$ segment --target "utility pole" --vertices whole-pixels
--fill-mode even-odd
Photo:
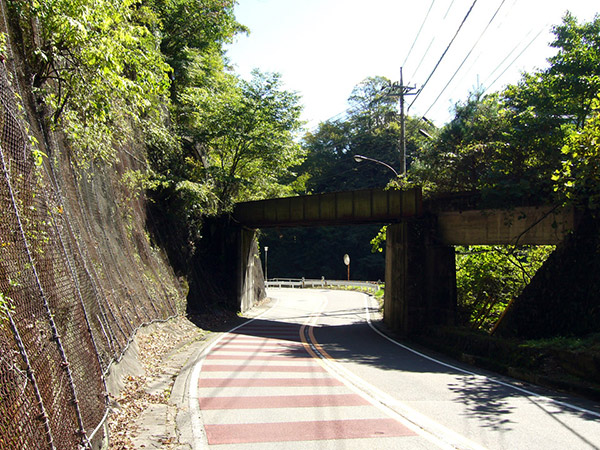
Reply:
[[[406,133],[405,100],[405,96],[410,95],[414,95],[417,93],[411,92],[417,88],[414,86],[405,86],[403,82],[403,68],[400,66],[400,79],[399,83],[394,83],[392,86],[392,90],[391,95],[397,96],[399,97],[401,129],[401,135],[399,144],[400,150],[400,162],[401,172],[403,176],[406,176]]]

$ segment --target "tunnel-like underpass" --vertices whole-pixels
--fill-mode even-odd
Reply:
[[[502,209],[485,209],[477,206],[477,196],[460,194],[440,196],[423,201],[420,187],[401,191],[375,189],[301,196],[240,203],[236,205],[232,217],[239,226],[240,263],[238,270],[239,299],[243,311],[255,286],[247,282],[250,277],[249,270],[255,264],[254,257],[250,257],[250,249],[256,228],[283,227],[310,227],[374,223],[387,224],[384,318],[388,326],[406,335],[432,325],[453,323],[456,304],[456,292],[455,245],[557,245],[574,226],[576,219],[573,211],[551,206],[531,206]]]

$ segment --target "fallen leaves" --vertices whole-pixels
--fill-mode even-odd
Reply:
[[[153,331],[141,330],[135,338],[139,348],[139,360],[144,370],[144,374],[139,376],[127,376],[124,381],[124,386],[118,397],[110,399],[111,412],[108,422],[110,437],[109,450],[129,450],[135,447],[132,439],[140,433],[137,422],[144,410],[153,404],[168,404],[172,385],[161,392],[148,392],[148,388],[164,371],[164,360],[169,354],[186,343],[204,338],[205,332],[181,316],[164,324],[152,326]],[[176,444],[172,436],[161,440],[162,445],[167,449]]]

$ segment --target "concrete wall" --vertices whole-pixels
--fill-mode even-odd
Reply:
[[[551,206],[541,206],[537,207],[521,207],[509,210],[485,209],[443,211],[437,212],[437,232],[441,240],[448,245],[555,245],[562,241],[569,232],[574,229],[576,221],[575,213],[572,208],[558,208]]]
[[[419,219],[407,220],[401,223],[389,225],[387,229],[386,252],[386,285],[384,301],[384,321],[389,327],[402,334],[407,335],[422,332],[432,325],[450,324],[454,322],[456,303],[456,277],[454,248],[440,243],[436,238],[436,226],[434,217],[424,217]]]
[[[239,248],[240,254],[238,272],[239,276],[238,281],[238,286],[239,310],[243,312],[248,310],[258,302],[266,297],[264,278],[260,256],[256,239],[256,230],[243,228],[239,230]]]
[[[203,313],[212,309],[226,309],[232,311],[245,311],[253,305],[266,297],[263,275],[254,230],[246,228],[232,221],[227,217],[220,217],[206,220],[202,229],[202,238],[191,263],[190,274],[190,293],[188,297],[188,313],[193,314]]]

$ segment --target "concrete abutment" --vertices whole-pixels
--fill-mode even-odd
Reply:
[[[384,302],[384,322],[392,329],[404,335],[414,334],[434,325],[448,325],[454,322],[456,307],[456,276],[454,247],[443,244],[435,239],[435,219],[430,217],[410,219],[396,224],[389,225],[387,229],[386,250],[386,271],[385,278],[386,284]]]
[[[245,227],[328,226],[370,223],[391,223],[387,228],[384,312],[384,320],[389,327],[402,334],[408,335],[425,331],[428,327],[454,324],[457,307],[455,245],[555,245],[573,230],[578,219],[575,210],[552,205],[516,206],[512,208],[496,209],[484,208],[479,193],[458,193],[440,194],[423,202],[420,187],[401,191],[372,189],[357,191],[328,193],[241,203],[236,206],[231,218],[239,226],[243,223]],[[260,264],[250,258],[249,241],[253,240],[240,234],[240,251],[235,281],[237,296],[235,302],[244,310],[256,296],[256,285],[249,278],[253,266],[262,273]]]

